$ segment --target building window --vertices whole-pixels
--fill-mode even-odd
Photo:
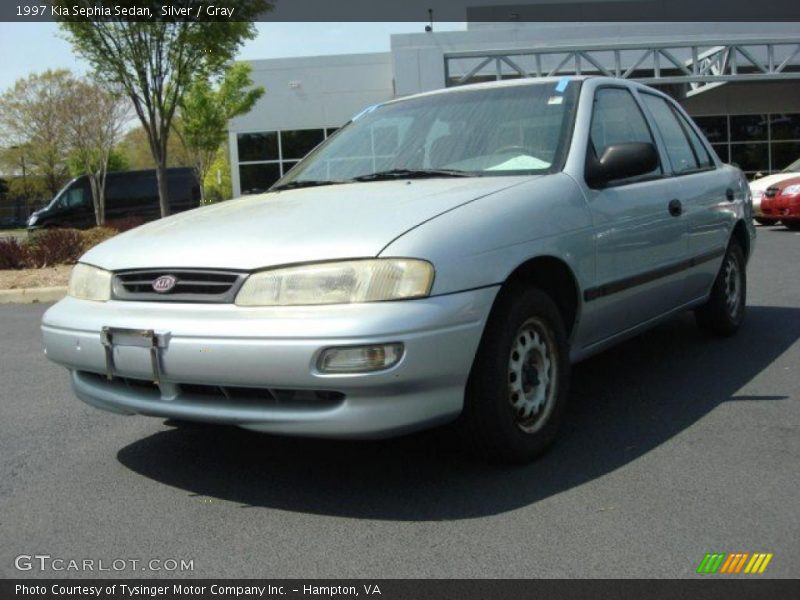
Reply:
[[[767,170],[769,162],[769,157],[768,155],[769,147],[767,143],[740,143],[738,144],[732,144],[730,149],[731,155],[731,162],[737,164],[741,170],[747,173],[753,173]]]
[[[241,133],[237,135],[239,182],[240,194],[259,193],[265,191],[292,168],[301,159],[326,138],[339,128],[310,129]]]
[[[280,132],[281,139],[282,159],[301,159],[326,138],[324,129],[308,129],[306,130],[300,130],[284,131]]]
[[[721,161],[725,163],[730,163],[729,148],[729,144],[712,144],[712,147]]]
[[[779,114],[705,116],[693,118],[704,132],[722,161],[736,164],[750,177],[758,173],[767,174],[779,171],[800,157],[800,114]]]
[[[276,163],[267,163],[265,164],[245,164],[239,166],[240,182],[241,194],[251,194],[265,192],[280,176],[280,166]]]
[[[278,137],[277,132],[261,132],[257,133],[248,133],[237,135],[239,162],[275,160],[279,159]]]
[[[800,114],[774,114],[770,116],[771,140],[800,140]]]
[[[713,144],[723,143],[727,144],[729,141],[728,124],[728,120],[727,116],[712,116],[710,117],[698,117],[694,118],[695,123],[701,128],[709,142]]]
[[[768,124],[769,122],[768,115],[730,115],[730,141],[735,142],[767,141],[768,137]]]
[[[772,166],[771,171],[779,171],[785,168],[800,157],[800,140],[793,142],[776,142],[772,143],[771,148]]]

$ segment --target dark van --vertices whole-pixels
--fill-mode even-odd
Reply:
[[[147,220],[157,219],[160,214],[156,175],[155,170],[112,172],[107,174],[105,194],[105,216],[107,221],[129,217],[140,217]],[[88,228],[96,224],[88,177],[84,175],[74,179],[68,184],[43,208],[33,213],[28,221],[28,229],[55,227]],[[200,203],[199,185],[191,168],[171,168],[167,170],[170,212],[175,213],[198,207]]]

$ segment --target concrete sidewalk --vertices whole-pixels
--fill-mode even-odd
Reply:
[[[57,287],[26,288],[6,290],[0,290],[0,304],[19,303],[35,303],[54,302],[59,300],[66,296],[67,290],[67,286],[61,286]]]

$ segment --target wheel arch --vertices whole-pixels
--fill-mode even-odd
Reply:
[[[736,240],[740,245],[743,251],[746,262],[749,258],[751,249],[750,246],[750,237],[748,233],[747,228],[743,220],[738,220],[734,226],[731,235],[731,241]]]
[[[579,318],[581,303],[581,293],[578,281],[571,267],[563,259],[548,255],[544,255],[529,259],[517,266],[509,275],[503,283],[503,291],[510,290],[517,286],[535,286],[549,295],[558,307],[564,321],[567,337],[571,339]]]

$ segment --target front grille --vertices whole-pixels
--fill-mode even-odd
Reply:
[[[114,273],[112,289],[113,298],[117,300],[140,301],[177,302],[228,303],[233,301],[247,274],[241,272],[186,269],[161,269],[157,270],[140,270],[122,271]],[[174,286],[166,292],[156,292],[152,284],[163,276],[171,276],[175,281]]]

